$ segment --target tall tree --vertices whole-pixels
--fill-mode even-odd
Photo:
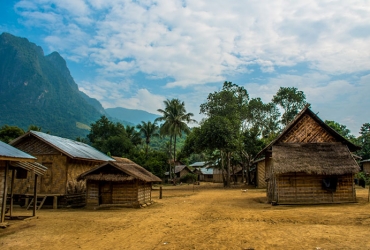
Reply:
[[[171,139],[171,142],[173,138],[173,161],[175,165],[176,159],[176,140],[177,136],[181,137],[183,132],[187,134],[191,131],[190,130],[187,124],[192,122],[196,122],[192,117],[194,116],[193,113],[186,113],[185,103],[178,99],[174,99],[170,100],[168,99],[164,101],[165,108],[157,110],[163,115],[155,120],[159,122],[163,122],[160,128],[160,135],[169,135]]]
[[[14,139],[24,134],[24,131],[20,128],[16,126],[2,125],[4,126],[0,127],[0,141],[2,141],[6,143],[8,143]]]
[[[281,119],[281,123],[285,126],[291,121],[293,120],[295,116],[299,113],[300,110],[304,108],[307,103],[306,101],[306,97],[303,91],[299,91],[297,88],[293,87],[280,87],[280,88],[277,93],[273,97],[272,102],[280,106],[284,111],[284,112]]]
[[[209,127],[216,126],[214,123],[219,122],[224,125],[223,132],[218,135],[214,135],[216,139],[220,136],[219,140],[227,144],[217,143],[217,144],[222,155],[226,157],[227,167],[222,166],[223,169],[226,169],[226,177],[225,186],[230,187],[230,178],[231,158],[232,152],[236,150],[236,146],[241,144],[237,143],[242,134],[242,126],[247,116],[247,110],[249,98],[247,90],[231,82],[225,81],[223,87],[220,91],[209,94],[206,103],[201,104],[200,108],[200,112],[204,114],[208,117],[203,126]],[[215,146],[209,144],[211,148]],[[228,135],[224,134],[227,130]],[[220,163],[224,164],[223,159]]]
[[[360,130],[360,136],[358,137],[358,141],[360,145],[362,148],[358,153],[364,160],[366,159],[370,159],[370,123],[366,123],[364,124],[363,124]]]
[[[135,128],[135,126],[131,126],[127,125],[125,129],[128,137],[134,146],[141,144],[142,140],[140,132],[138,132]]]
[[[338,122],[327,120],[325,120],[325,123],[330,127],[333,129],[342,136],[348,140],[354,143],[356,143],[356,139],[354,135],[352,135],[350,130],[344,125],[338,123]]]
[[[159,136],[159,130],[158,132],[159,127],[157,126],[156,122],[152,123],[150,121],[146,122],[142,121],[141,124],[139,124],[135,127],[140,130],[140,133],[144,136],[146,145],[146,150],[145,148],[146,155],[148,154],[148,150],[151,138],[154,137]]]

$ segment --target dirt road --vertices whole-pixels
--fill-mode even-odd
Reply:
[[[370,205],[367,201],[367,189],[357,188],[358,203],[333,205],[289,206],[272,206],[265,203],[265,190],[250,190],[243,192],[239,189],[224,190],[211,185],[201,188],[203,184],[193,192],[193,186],[180,186],[173,190],[164,189],[163,199],[159,200],[157,191],[153,192],[154,204],[148,207],[140,209],[127,208],[99,210],[75,209],[43,209],[38,212],[38,218],[25,221],[10,221],[12,226],[0,230],[0,249],[135,249],[298,249],[370,249]],[[25,210],[19,208],[15,211],[16,215],[24,214]],[[5,235],[1,230],[9,230]]]

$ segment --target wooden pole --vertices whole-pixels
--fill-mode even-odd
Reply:
[[[36,173],[35,175],[34,190],[34,195],[33,193],[34,197],[33,212],[33,216],[36,216],[37,200],[37,179],[38,175]]]
[[[0,218],[0,223],[3,223],[5,220],[6,200],[7,202],[7,187],[8,171],[8,161],[6,161],[5,173],[4,190],[3,197],[3,201],[1,213]]]
[[[159,199],[162,199],[162,186],[160,186],[160,190]]]
[[[12,216],[13,208],[13,195],[14,191],[13,193],[14,187],[15,171],[14,167],[12,170],[11,188],[10,193],[10,217]]]

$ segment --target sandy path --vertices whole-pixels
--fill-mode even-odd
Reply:
[[[141,209],[133,209],[129,208],[98,210],[76,209],[61,209],[57,210],[45,209],[38,212],[38,219],[33,219],[26,221],[11,221],[12,225],[5,230],[13,229],[16,233],[0,236],[0,249],[7,249],[191,249],[351,249],[370,249],[370,203],[367,203],[367,190],[361,188],[357,189],[358,203],[353,204],[298,206],[273,206],[263,203],[265,195],[265,190],[249,190],[245,194],[238,189],[229,190],[210,188],[198,189],[193,192],[192,187],[183,186],[178,190],[164,190],[164,196],[162,200],[157,199],[158,193],[154,193],[154,205]],[[26,212],[22,209],[17,209],[15,214],[19,215]]]

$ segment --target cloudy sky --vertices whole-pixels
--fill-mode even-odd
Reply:
[[[45,54],[57,51],[65,58],[72,75],[82,91],[100,101],[105,108],[120,107],[145,110],[152,113],[162,107],[165,99],[178,98],[185,102],[187,111],[195,114],[195,119],[200,120],[199,105],[205,102],[209,93],[221,89],[223,81],[230,81],[246,88],[251,97],[261,97],[264,102],[269,102],[280,87],[296,87],[304,92],[314,111],[324,120],[334,120],[347,126],[356,137],[362,124],[370,121],[370,5],[369,0],[333,1],[320,0],[312,1],[214,0],[48,0],[12,1],[3,1],[0,13],[0,31],[23,37],[43,47]]]

